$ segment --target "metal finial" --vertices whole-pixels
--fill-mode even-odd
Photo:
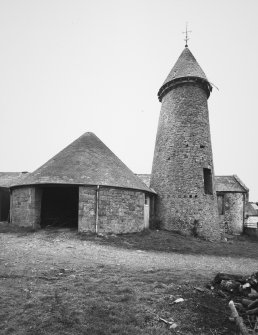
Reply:
[[[186,42],[185,47],[188,47],[188,40],[191,38],[188,37],[188,33],[191,33],[193,31],[189,31],[188,28],[188,23],[186,23],[186,28],[185,32],[181,32],[184,34],[185,34],[185,38],[184,41]]]

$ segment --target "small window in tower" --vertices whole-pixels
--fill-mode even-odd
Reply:
[[[203,169],[204,183],[204,188],[205,194],[213,194],[212,180],[212,176],[211,169],[205,168]]]
[[[205,146],[204,145],[200,145],[200,148],[205,148]]]

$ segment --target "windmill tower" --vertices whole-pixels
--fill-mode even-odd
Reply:
[[[214,172],[207,101],[212,90],[212,87],[207,79],[205,74],[197,62],[187,45],[187,34],[186,37],[186,46],[159,91],[158,98],[162,104],[157,132],[150,186],[157,192],[158,196],[156,207],[156,216],[163,229],[174,230],[189,235],[201,236],[207,239],[215,240],[220,238],[216,192],[214,185]]]

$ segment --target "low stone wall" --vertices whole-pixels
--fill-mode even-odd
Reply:
[[[100,186],[98,193],[98,209],[97,232],[100,233],[114,233],[116,234],[121,233],[138,232],[144,230],[144,204],[145,196],[144,192],[124,189],[117,189],[109,187],[104,187]],[[97,187],[80,186],[79,191],[79,219],[78,230],[81,232],[96,232],[96,221],[97,199]]]
[[[30,227],[36,229],[40,227],[40,222],[41,200],[41,190],[37,188],[33,187],[23,187],[17,188],[12,190],[11,197],[11,222],[16,225],[23,227]]]

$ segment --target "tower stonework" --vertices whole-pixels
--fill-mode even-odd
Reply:
[[[178,231],[184,234],[198,236],[211,240],[216,240],[220,238],[220,234],[216,193],[214,185],[214,172],[207,100],[212,89],[203,71],[188,48],[186,46],[158,93],[159,100],[162,102],[155,147],[150,186],[157,192],[158,196],[156,204],[156,217],[163,229]]]

